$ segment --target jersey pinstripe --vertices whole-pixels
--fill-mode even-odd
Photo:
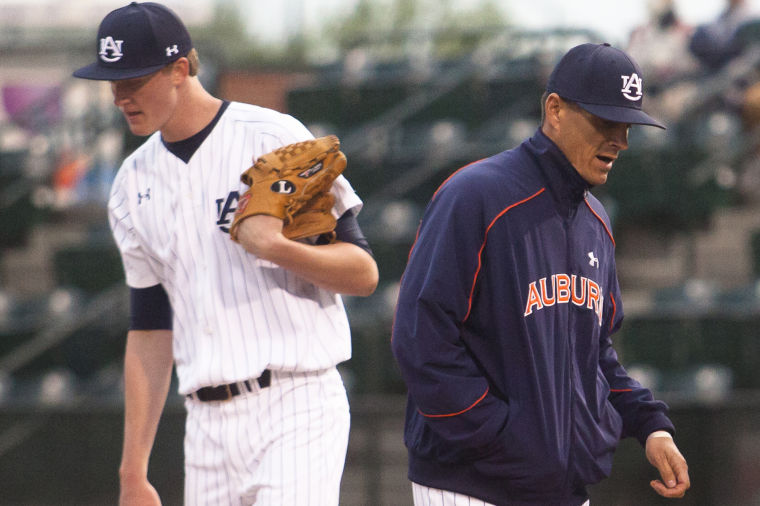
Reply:
[[[169,296],[174,314],[174,354],[180,393],[186,394],[199,388],[257,377],[266,368],[283,371],[308,371],[325,369],[350,358],[350,331],[341,297],[311,284],[272,263],[257,258],[229,239],[227,231],[239,197],[246,189],[238,177],[257,157],[283,145],[313,137],[297,119],[265,108],[232,102],[187,164],[168,151],[157,132],[124,161],[114,181],[109,206],[109,221],[117,244],[121,252],[128,286],[140,289],[161,283]],[[333,212],[337,218],[350,208],[358,212],[363,204],[346,179],[341,175],[332,187],[337,200]]]

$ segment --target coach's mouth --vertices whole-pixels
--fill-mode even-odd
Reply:
[[[611,169],[613,164],[616,160],[617,156],[605,155],[597,155],[596,158],[602,162],[608,169]]]

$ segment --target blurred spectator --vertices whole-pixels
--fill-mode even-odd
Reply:
[[[639,63],[648,79],[647,85],[650,93],[656,93],[659,88],[668,83],[695,72],[698,68],[698,63],[689,50],[689,44],[694,28],[681,21],[677,13],[673,0],[647,0],[648,19],[646,23],[635,28],[631,33],[626,51]]]
[[[743,95],[742,106],[742,119],[744,128],[748,131],[753,131],[760,127],[760,81],[759,81],[747,87]]]
[[[741,137],[738,150],[726,151],[739,176],[738,195],[745,204],[760,205],[760,143],[758,139],[758,125],[760,121],[760,59],[757,52],[760,45],[760,39],[757,28],[760,24],[760,9],[748,0],[726,0],[726,7],[715,21],[697,27],[690,42],[690,51],[697,57],[705,71],[717,79],[707,88],[702,102],[708,104],[712,95],[714,99],[711,105],[731,114],[740,125]]]
[[[74,203],[76,199],[76,190],[89,168],[91,161],[89,157],[85,155],[68,151],[61,152],[52,177],[52,183],[55,194],[55,206],[60,209],[68,207]]]
[[[718,70],[741,52],[742,48],[740,41],[736,37],[737,30],[747,21],[758,18],[757,8],[752,8],[747,0],[726,0],[726,7],[715,21],[698,26],[691,39],[689,46],[690,50],[708,70]]]
[[[745,202],[760,206],[760,80],[756,75],[753,83],[748,85],[743,92],[741,99],[741,118],[747,144],[745,158],[740,170],[740,193]]]
[[[673,0],[647,0],[648,21],[637,27],[631,32],[626,50],[640,65],[647,78],[646,84],[649,95],[648,99],[650,106],[657,111],[663,121],[671,125],[680,118],[684,105],[693,99],[698,92],[695,81],[688,79],[700,71],[700,64],[688,49],[693,32],[693,27],[681,21]]]

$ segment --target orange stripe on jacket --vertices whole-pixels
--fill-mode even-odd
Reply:
[[[422,415],[429,418],[441,418],[457,416],[470,410],[473,408],[485,398],[489,391],[490,387],[488,387],[482,396],[476,400],[473,404],[466,408],[458,412],[446,414],[427,414],[418,409],[418,412]]]
[[[496,222],[499,219],[510,210],[517,206],[529,201],[536,197],[545,191],[545,188],[542,188],[532,195],[522,200],[512,204],[500,212],[491,222],[488,226],[485,233],[483,242],[478,253],[478,261],[472,284],[468,301],[468,307],[467,312],[462,321],[466,321],[469,317],[472,307],[472,300],[474,295],[475,287],[480,270],[482,266],[482,254],[486,244],[488,233]]]

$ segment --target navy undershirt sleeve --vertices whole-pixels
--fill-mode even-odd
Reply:
[[[130,330],[172,330],[172,311],[168,296],[162,285],[158,284],[151,287],[138,289],[136,288],[130,288]]]
[[[349,210],[338,219],[335,230],[336,234],[336,239],[345,242],[351,243],[358,246],[366,251],[371,255],[374,256],[369,244],[360,227],[357,218],[353,211]],[[327,242],[324,237],[320,237],[316,244],[324,244]]]

